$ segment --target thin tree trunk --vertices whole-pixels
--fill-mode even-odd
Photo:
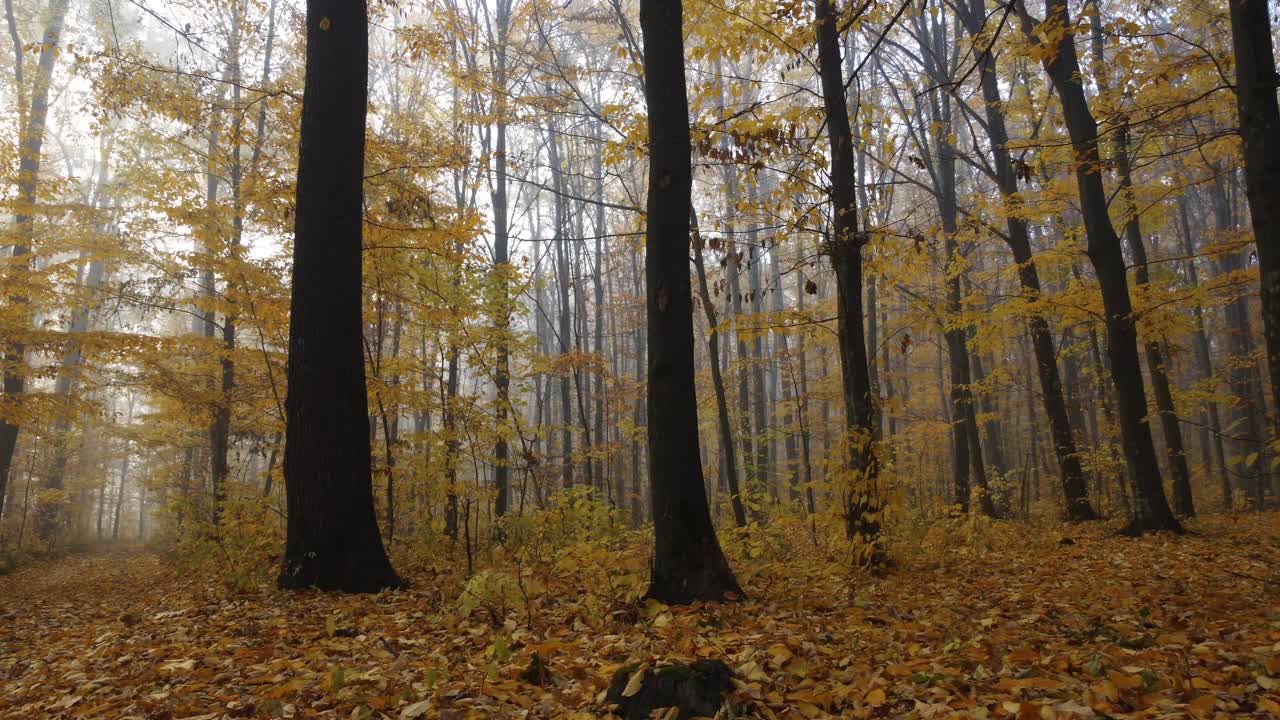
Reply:
[[[724,473],[736,524],[739,528],[747,526],[747,518],[741,495],[738,472],[733,444],[733,437],[726,393],[720,366],[719,330],[718,319],[708,288],[703,253],[703,239],[700,234],[695,214],[690,219],[693,238],[693,257],[698,279],[698,290],[709,330],[708,338],[709,360],[717,409],[718,429],[722,455],[721,464]]]
[[[1065,517],[1071,521],[1089,520],[1097,517],[1088,497],[1087,488],[1068,414],[1052,336],[1047,319],[1039,312],[1033,312],[1028,320],[1042,400],[1047,415],[1065,501]],[[1033,258],[1027,221],[1017,212],[1021,202],[1017,177],[1010,154],[1004,107],[999,89],[995,58],[988,43],[988,49],[978,56],[979,79],[983,94],[987,133],[992,149],[997,184],[1006,208],[1007,243],[1018,269],[1019,282],[1030,303],[1041,297],[1040,279]],[[984,0],[970,0],[967,9],[962,3],[960,15],[967,32],[975,39],[982,31],[985,8]]]
[[[850,481],[841,489],[847,537],[858,545],[856,549],[868,559],[875,559],[881,528],[881,500],[878,485],[878,465],[875,448],[874,414],[863,325],[862,285],[863,279],[861,251],[870,237],[858,231],[853,150],[841,61],[838,27],[839,16],[830,0],[815,0],[815,17],[818,60],[831,158],[831,186],[830,193],[833,234],[825,250],[835,271],[837,291],[838,340],[845,405],[845,448]]]

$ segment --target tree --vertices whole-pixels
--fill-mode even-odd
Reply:
[[[1268,3],[1264,0],[1230,0],[1230,17],[1236,65],[1236,93],[1239,116],[1239,131],[1243,141],[1246,188],[1260,267],[1262,310],[1272,394],[1273,432],[1280,437],[1280,217],[1276,217],[1280,210],[1280,104],[1277,100],[1277,73]]]
[[[1087,240],[1086,254],[1094,268],[1101,290],[1106,321],[1111,377],[1118,401],[1122,443],[1134,492],[1134,516],[1126,532],[1136,534],[1159,530],[1183,530],[1169,507],[1164,490],[1148,417],[1145,389],[1138,351],[1138,335],[1120,240],[1109,217],[1107,196],[1101,174],[1103,168],[1098,147],[1098,128],[1085,95],[1066,0],[1045,0],[1046,18],[1039,31],[1054,39],[1042,51],[1042,63],[1058,94],[1075,158],[1075,173]],[[1019,7],[1024,32],[1033,37],[1035,24],[1023,5]]]
[[[974,43],[985,43],[985,48],[976,57],[986,122],[985,127],[992,153],[994,178],[1006,208],[1006,242],[1018,267],[1019,282],[1029,302],[1036,302],[1042,295],[1040,279],[1031,249],[1029,227],[1021,212],[1022,201],[1009,147],[1009,140],[993,48],[994,42],[982,38],[985,0],[968,0],[957,5],[959,19]],[[1097,517],[1089,500],[1084,475],[1077,452],[1049,324],[1041,312],[1033,312],[1027,317],[1043,403],[1047,414],[1065,500],[1065,515],[1068,520],[1091,520]]]
[[[689,267],[692,175],[688,101],[686,93],[681,0],[642,0],[640,7],[650,159],[647,207],[645,274],[648,328],[649,384],[647,393],[650,493],[654,522],[655,550],[648,596],[667,603],[722,600],[742,592],[722,551],[712,525],[701,466],[697,419],[691,287]]]
[[[853,147],[840,54],[838,17],[830,0],[815,0],[815,18],[819,68],[831,160],[830,189],[832,235],[825,249],[836,275],[836,298],[838,322],[838,340],[848,448],[847,464],[853,481],[843,488],[846,535],[873,554],[880,535],[881,500],[876,487],[878,472],[874,444],[874,414],[863,325],[861,250],[870,237],[858,231],[854,171]]]
[[[31,91],[30,105],[23,115],[19,141],[18,200],[14,219],[18,236],[12,250],[12,257],[20,260],[18,267],[29,267],[29,257],[35,237],[35,210],[48,112],[50,90],[55,60],[60,51],[58,47],[69,0],[50,0],[48,19]],[[6,347],[3,365],[3,392],[0,396],[0,410],[4,410],[3,405],[15,404],[25,390],[26,378],[22,367],[26,349],[20,340]],[[0,498],[5,498],[7,483],[20,429],[19,421],[9,418],[7,412],[0,420]],[[6,5],[11,35],[15,42],[15,83],[20,93],[23,76],[21,52],[16,44],[18,36],[13,21],[12,6]],[[7,298],[14,307],[25,308],[29,301],[21,289],[26,283],[26,279],[6,278],[6,285],[14,292]],[[47,529],[57,522],[56,518],[47,515],[43,523]],[[21,322],[28,323],[24,315]]]
[[[362,328],[361,249],[368,46],[366,3],[347,0],[308,0],[306,16],[306,74],[300,134],[289,345],[286,441],[284,464],[288,511],[287,540],[279,587],[365,592],[406,586],[388,561],[374,514]]]

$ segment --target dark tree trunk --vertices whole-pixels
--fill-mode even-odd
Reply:
[[[1190,484],[1190,473],[1186,458],[1181,431],[1173,402],[1171,384],[1159,340],[1154,338],[1146,341],[1143,345],[1163,432],[1170,473],[1173,478],[1173,495],[1175,513],[1188,516],[1195,515]],[[1123,235],[1133,258],[1136,284],[1143,287],[1149,283],[1147,255],[1141,232],[1139,212],[1133,199],[1132,180],[1132,164],[1129,154],[1129,130],[1124,117],[1119,115],[1115,143],[1115,162],[1119,177],[1121,194],[1125,203],[1124,214],[1126,218]],[[1109,71],[1105,66],[1101,12],[1095,0],[1093,10],[1090,15],[1091,39],[1094,58],[1096,81],[1103,92],[1109,91]]]
[[[457,471],[461,446],[456,425],[457,398],[460,386],[460,373],[459,352],[457,346],[450,346],[448,353],[445,394],[442,400],[442,423],[446,439],[445,476],[446,484],[445,533],[452,543],[456,543],[459,538],[459,500],[457,490]]]
[[[691,195],[691,145],[684,69],[682,7],[680,0],[641,0],[640,13],[642,30],[650,160],[646,228],[646,295],[648,326],[649,382],[647,397],[649,428],[649,471],[655,540],[655,550],[648,596],[669,603],[722,600],[730,593],[742,593],[720,547],[710,517],[700,460],[694,366],[692,303],[689,272]]]
[[[222,329],[222,353],[219,359],[220,375],[220,390],[210,430],[211,477],[213,486],[212,519],[215,526],[220,522],[222,509],[227,493],[226,485],[229,477],[228,453],[231,442],[231,395],[235,385],[235,368],[232,354],[236,346],[236,319],[234,310],[229,306],[225,314]],[[228,243],[229,253],[228,260],[237,261],[243,233],[244,212],[242,188],[243,170],[241,161],[242,129],[240,49],[240,27],[243,23],[241,0],[235,0],[233,4],[231,39],[229,53],[231,61],[227,70],[227,77],[232,88],[231,176],[230,181],[233,210],[233,231]],[[226,297],[231,298],[234,280],[228,275]],[[209,309],[209,320],[213,319],[214,311]]]
[[[709,328],[708,345],[710,366],[717,409],[718,429],[722,454],[721,463],[725,476],[736,525],[744,528],[747,524],[746,510],[742,500],[733,441],[732,427],[720,364],[720,353],[718,319],[708,287],[704,260],[702,256],[703,243],[694,214],[691,218],[693,237],[693,256],[698,279],[699,294]]]
[[[312,587],[349,592],[370,592],[406,586],[386,557],[374,510],[367,420],[368,408],[362,340],[362,218],[368,45],[366,4],[359,0],[308,0],[306,18],[306,79],[303,100],[296,199],[284,466],[288,512],[287,543],[278,585],[287,589]]]
[[[1041,313],[1033,313],[1028,320],[1043,403],[1047,414],[1065,500],[1065,517],[1073,521],[1096,519],[1096,514],[1088,499],[1087,488],[1068,414],[1051,332],[1046,318]],[[1018,268],[1019,281],[1028,301],[1036,301],[1041,295],[1039,275],[1033,260],[1028,223],[1017,213],[1021,200],[1009,149],[1004,107],[1000,94],[994,56],[989,50],[977,56],[985,110],[987,135],[991,145],[997,184],[1007,210],[1007,242]],[[967,31],[975,39],[982,31],[982,23],[986,16],[984,0],[969,0],[969,5],[960,14]]]
[[[1190,472],[1186,457],[1181,430],[1172,395],[1172,384],[1164,358],[1166,354],[1157,339],[1151,337],[1143,345],[1161,422],[1173,485],[1173,510],[1181,516],[1195,516],[1195,511],[1190,482]],[[1135,281],[1140,287],[1149,284],[1148,260],[1142,236],[1138,212],[1132,198],[1132,173],[1128,150],[1128,128],[1122,125],[1116,137],[1117,149],[1116,158],[1123,192],[1126,196],[1128,218],[1124,230],[1124,235],[1135,265]]]
[[[1262,312],[1271,385],[1273,433],[1280,436],[1280,216],[1280,131],[1280,105],[1277,100],[1277,85],[1280,81],[1276,67],[1268,2],[1264,0],[1229,0],[1234,54],[1236,59],[1236,90],[1244,157],[1246,186],[1260,269]]]
[[[869,237],[858,232],[853,149],[840,54],[838,15],[830,0],[815,0],[815,19],[819,66],[831,160],[831,186],[830,193],[833,234],[825,250],[835,271],[839,351],[844,399],[848,470],[852,479],[842,491],[847,536],[860,546],[857,551],[874,558],[880,535],[881,501],[877,485],[878,471],[874,442],[874,412],[863,326],[862,285],[863,279],[861,251]]]
[[[1134,491],[1134,516],[1126,532],[1137,534],[1158,530],[1182,531],[1181,526],[1170,509],[1165,495],[1147,414],[1145,386],[1139,357],[1137,331],[1128,285],[1127,271],[1120,242],[1109,217],[1107,197],[1102,181],[1096,122],[1091,112],[1084,92],[1073,35],[1068,32],[1061,35],[1055,48],[1043,60],[1044,67],[1058,93],[1076,159],[1076,176],[1087,239],[1087,254],[1098,278],[1106,317],[1111,376],[1118,400],[1122,442]],[[1044,0],[1048,19],[1057,28],[1071,28],[1066,0]],[[1023,7],[1024,32],[1033,33],[1033,23]]]
[[[811,433],[808,426],[808,371],[806,334],[800,333],[797,339],[798,378],[796,414],[800,424],[799,430],[806,509],[811,516],[816,512],[813,484],[811,448]],[[797,305],[802,315],[805,309],[805,297],[809,288],[804,273],[798,271],[796,275],[797,281]],[[804,257],[805,249],[801,245],[798,249],[798,257]]]
[[[757,490],[761,495],[756,501],[762,504],[759,516],[763,521],[763,504],[766,493],[772,494],[776,486],[773,481],[769,440],[767,436],[768,422],[766,415],[766,399],[763,343],[766,334],[754,330],[751,351],[752,416],[755,432],[753,442],[755,454],[753,461]],[[759,245],[757,224],[753,218],[747,225],[748,281],[751,313],[755,324],[761,323],[762,303],[762,289],[760,265],[762,258]],[[749,194],[754,205],[758,203],[758,184],[752,184]]]

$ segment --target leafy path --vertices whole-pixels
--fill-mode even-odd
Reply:
[[[465,585],[446,562],[412,571],[415,589],[363,598],[275,591],[229,594],[215,578],[180,575],[140,548],[103,551],[33,565],[0,580],[0,716],[7,718],[217,718],[228,717],[454,718],[602,716],[600,698],[612,671],[629,663],[704,656],[723,658],[737,669],[740,683],[733,699],[739,717],[766,717],[1217,718],[1280,717],[1280,514],[1197,520],[1195,536],[1124,540],[1102,525],[1041,529],[1004,524],[962,537],[933,530],[899,549],[902,566],[882,579],[847,571],[818,552],[802,533],[757,534],[729,547],[751,601],[690,610],[629,602],[645,559],[635,543],[583,544],[518,569],[505,563]],[[534,650],[546,659],[554,680],[543,689],[519,677]]]

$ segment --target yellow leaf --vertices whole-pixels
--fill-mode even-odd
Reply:
[[[869,705],[875,707],[882,705],[886,702],[887,698],[885,691],[881,688],[877,687],[869,691],[864,698],[864,702]]]
[[[649,664],[646,663],[639,666],[632,674],[629,678],[627,684],[622,692],[622,696],[627,698],[632,697],[639,693],[642,688],[645,676],[649,668]]]

